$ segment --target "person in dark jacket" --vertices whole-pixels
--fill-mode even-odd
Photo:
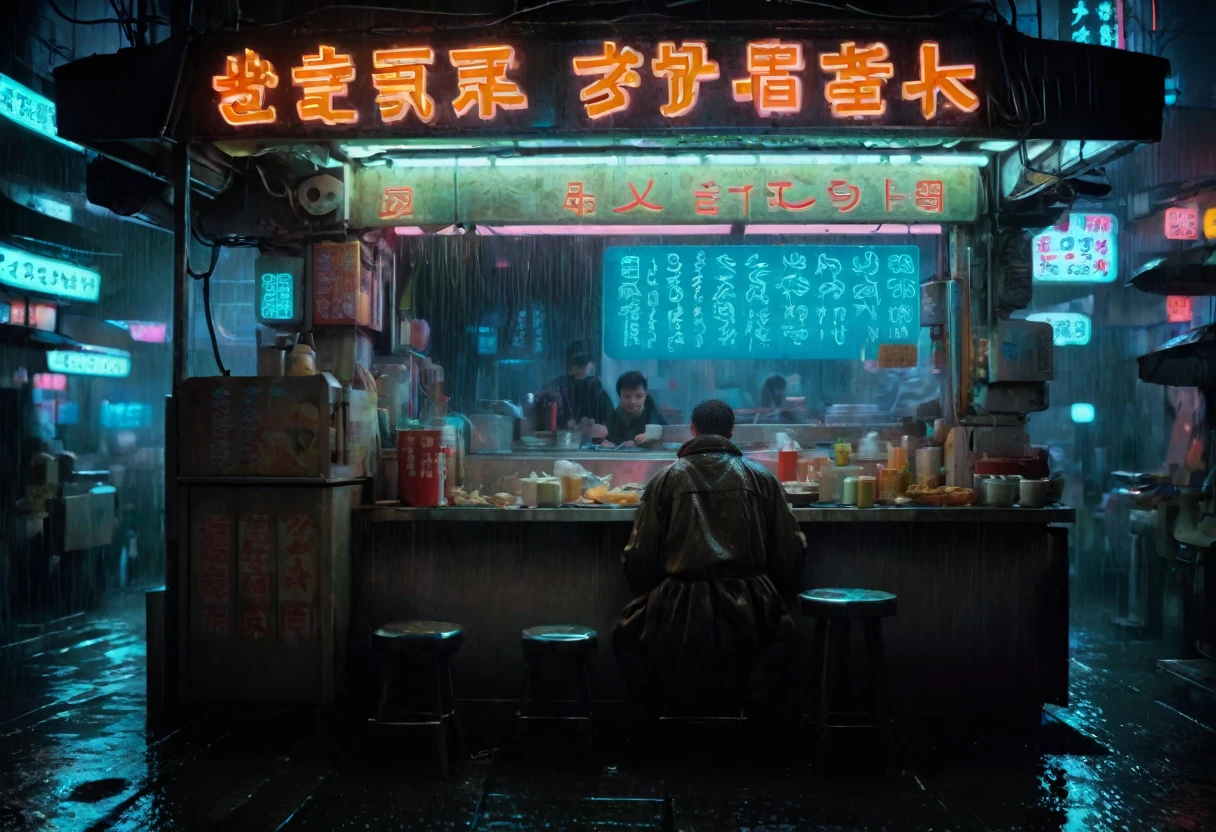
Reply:
[[[568,353],[567,372],[553,380],[536,394],[536,401],[542,405],[539,429],[548,429],[548,410],[544,408],[551,402],[556,402],[558,406],[557,431],[566,430],[572,423],[588,434],[592,434],[592,424],[601,427],[593,433],[601,438],[606,434],[603,427],[613,410],[611,399],[594,373],[594,366],[587,351],[576,343]]]
[[[639,371],[628,371],[619,377],[616,386],[619,404],[609,415],[606,423],[607,437],[603,444],[607,446],[630,445],[642,445],[646,443],[645,428],[647,424],[666,425],[666,421],[648,393],[647,378]]]
[[[625,575],[637,597],[626,606],[614,634],[614,652],[633,697],[652,709],[663,698],[763,699],[785,675],[794,645],[794,624],[783,600],[798,591],[807,545],[776,477],[763,467],[746,459],[732,441],[735,414],[723,401],[711,400],[699,404],[692,413],[692,439],[680,448],[676,462],[656,475],[645,491],[623,559]]]

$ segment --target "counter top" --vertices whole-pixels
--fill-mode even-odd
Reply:
[[[793,512],[799,522],[957,523],[1075,523],[1075,509],[1060,505],[1036,509],[975,506],[959,508],[911,507],[878,507],[867,509],[835,505],[827,505],[820,507],[794,508]],[[469,522],[632,522],[636,514],[636,508],[600,507],[573,507],[537,509],[453,507],[425,508],[368,506],[356,509],[356,520],[364,522],[464,521]]]

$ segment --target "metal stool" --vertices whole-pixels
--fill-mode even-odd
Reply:
[[[450,719],[457,735],[458,750],[463,747],[463,738],[455,703],[449,661],[462,644],[463,630],[458,624],[432,621],[399,621],[382,626],[372,633],[371,642],[381,659],[383,675],[380,699],[373,725],[387,727],[407,726],[431,728],[441,771],[445,777],[449,772],[449,754],[446,722]],[[405,707],[397,707],[396,699],[404,692],[408,667],[425,667],[434,680],[427,710],[411,710],[408,701],[402,703]]]
[[[818,674],[819,699],[817,717],[809,721],[821,732],[817,752],[819,768],[823,770],[825,748],[829,733],[843,729],[866,728],[883,731],[886,735],[888,769],[894,760],[894,734],[890,708],[887,671],[881,626],[881,619],[896,616],[897,595],[873,590],[832,588],[808,591],[799,596],[800,609],[803,615],[816,619],[811,671]],[[850,623],[853,619],[863,621],[872,709],[868,712],[840,712],[831,710],[833,682],[844,687],[847,695],[849,676],[849,649]],[[807,687],[813,689],[815,684],[813,677]]]
[[[517,733],[521,733],[529,720],[578,720],[588,725],[592,714],[592,698],[587,664],[589,656],[598,649],[598,636],[594,629],[579,625],[547,625],[528,628],[522,631],[522,647],[526,666],[525,685],[517,716]],[[537,693],[541,685],[541,660],[546,656],[570,658],[573,663],[579,695],[578,708],[574,716],[562,716],[551,713],[542,715],[533,713]],[[539,701],[552,702],[546,698]]]

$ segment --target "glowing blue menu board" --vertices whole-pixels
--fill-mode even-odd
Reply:
[[[605,353],[615,360],[792,358],[805,359],[846,359],[875,358],[880,344],[913,344],[919,335],[920,315],[919,249],[914,246],[741,245],[737,246],[662,246],[610,247],[605,250],[603,280],[603,328]]]

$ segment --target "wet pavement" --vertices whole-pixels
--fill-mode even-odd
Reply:
[[[789,736],[758,744],[756,727],[698,728],[666,735],[663,753],[644,752],[616,740],[620,731],[610,728],[588,746],[573,738],[538,737],[474,756],[445,781],[435,776],[425,735],[372,739],[304,712],[251,721],[217,720],[155,739],[145,729],[143,608],[118,605],[5,666],[0,711],[0,830],[548,830],[649,829],[688,832],[807,830],[1216,830],[1216,741],[1210,704],[1156,670],[1155,644],[1122,640],[1095,617],[1077,616],[1074,626],[1070,708],[1050,708],[1033,743],[1015,738],[969,737],[947,742],[903,730],[900,769],[889,777],[866,769],[864,745],[823,778],[812,769],[808,741]]]

